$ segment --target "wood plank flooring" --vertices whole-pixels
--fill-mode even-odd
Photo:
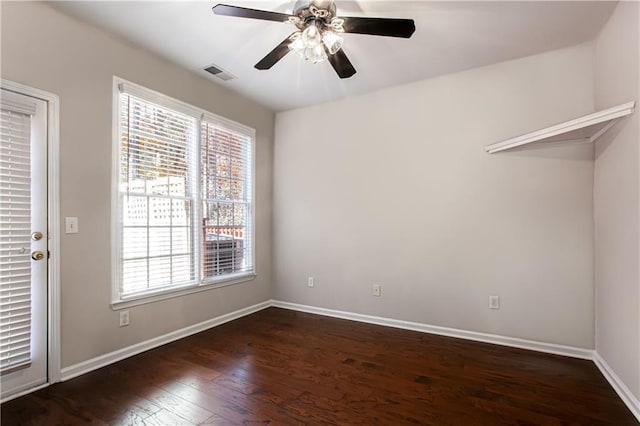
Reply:
[[[147,352],[66,382],[58,384],[6,403],[1,408],[2,425],[98,424],[127,425],[262,425],[335,424],[394,425],[413,424],[436,425],[629,425],[638,424],[592,362],[313,315],[275,308],[270,308],[210,330]]]

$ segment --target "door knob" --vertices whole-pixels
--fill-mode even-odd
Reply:
[[[38,231],[31,233],[31,237],[34,241],[38,241],[42,239],[43,237],[43,233]]]
[[[33,260],[42,260],[44,257],[44,253],[41,251],[36,251],[32,252],[31,256]]]

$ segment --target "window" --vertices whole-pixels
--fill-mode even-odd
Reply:
[[[114,287],[114,303],[182,290],[200,289],[204,286],[246,280],[254,275],[253,258],[253,130],[159,94],[116,78],[117,116],[117,161],[118,165],[115,231],[117,283]]]

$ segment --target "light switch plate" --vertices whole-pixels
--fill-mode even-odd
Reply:
[[[68,234],[73,234],[78,233],[78,218],[76,217],[66,217],[65,220],[65,233]]]
[[[500,309],[500,300],[499,296],[489,296],[489,308],[495,310]]]

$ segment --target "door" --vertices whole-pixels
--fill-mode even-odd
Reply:
[[[3,89],[0,98],[0,278],[0,374],[2,399],[47,383],[48,326],[47,322],[48,288],[47,123],[47,102],[39,99]]]

